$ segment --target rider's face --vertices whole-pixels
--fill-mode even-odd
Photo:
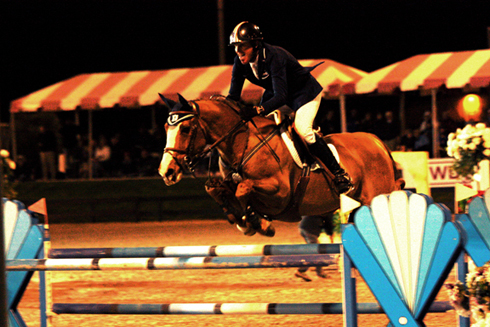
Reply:
[[[239,44],[235,45],[235,51],[237,54],[242,64],[248,64],[254,61],[256,55],[254,47],[249,43],[248,42],[244,42]]]

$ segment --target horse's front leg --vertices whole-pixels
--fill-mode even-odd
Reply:
[[[250,180],[246,180],[239,183],[235,195],[237,199],[240,203],[245,213],[242,219],[243,220],[242,224],[237,224],[237,226],[245,235],[252,236],[257,232],[262,235],[272,237],[275,235],[275,228],[272,226],[271,222],[261,217],[258,213],[254,212],[253,208],[248,205],[251,195],[254,190],[254,183]]]
[[[217,178],[215,178],[207,181],[205,187],[206,191],[218,204],[224,212],[229,222],[233,224],[243,224],[243,228],[245,225],[241,219],[243,215],[244,210],[243,210],[240,202],[236,198],[233,184],[230,182],[223,181]]]

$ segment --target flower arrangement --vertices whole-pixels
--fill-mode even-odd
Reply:
[[[490,315],[486,315],[490,310],[490,262],[488,262],[481,267],[472,268],[466,277],[466,285],[458,281],[454,284],[445,284],[446,288],[449,294],[451,305],[455,308],[457,313],[462,316],[467,317],[471,316],[475,322],[471,327],[485,327],[490,326]]]
[[[447,152],[450,157],[454,157],[455,161],[452,168],[460,177],[472,179],[474,174],[478,172],[478,166],[479,162],[485,159],[490,159],[490,129],[483,123],[478,123],[475,125],[468,124],[462,129],[458,128],[456,132],[449,134],[447,142]]]
[[[16,165],[14,161],[10,159],[10,153],[4,149],[0,149],[0,156],[2,163],[3,172],[2,181],[2,196],[11,199],[15,198],[17,194],[14,189],[14,179],[13,172],[16,168]]]

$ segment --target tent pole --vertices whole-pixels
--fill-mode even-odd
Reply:
[[[17,162],[18,153],[17,152],[17,142],[16,138],[15,123],[14,114],[12,111],[10,114],[10,127],[11,139],[12,145],[11,143],[12,151],[12,157],[15,163],[16,162]]]
[[[431,89],[432,111],[432,132],[433,158],[438,158],[439,156],[439,129],[437,115],[437,100],[436,96],[437,92],[437,89]]]
[[[224,0],[217,0],[217,5],[218,27],[218,31],[219,53],[219,64],[221,65],[225,65],[226,61],[226,57],[225,32],[224,27],[225,29],[224,16]]]
[[[93,133],[92,114],[92,110],[88,110],[88,159],[89,179],[93,179],[93,149],[92,145],[93,141]]]
[[[340,103],[341,122],[341,132],[343,133],[347,132],[347,122],[346,115],[345,94],[341,93],[339,97]]]

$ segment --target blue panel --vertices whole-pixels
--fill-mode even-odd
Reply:
[[[9,310],[8,313],[8,317],[9,327],[27,327],[27,326],[22,318],[20,314],[17,310]]]
[[[358,232],[354,226],[347,226],[342,235],[344,250],[349,256],[382,307],[390,320],[392,325],[401,327],[412,326],[419,326],[409,310],[398,294],[393,286],[372,254],[364,243]],[[403,325],[399,322],[400,317],[405,317],[408,323]]]
[[[8,304],[10,308],[14,307],[20,299],[25,288],[33,272],[25,271],[7,271]],[[25,243],[20,250],[17,257],[19,259],[31,259],[36,257],[40,250],[43,243],[42,233],[38,226],[32,226]]]
[[[469,206],[469,215],[474,223],[477,229],[480,233],[484,241],[489,248],[490,246],[490,222],[488,212],[484,201],[482,197],[475,197],[472,201]]]
[[[24,210],[19,212],[16,224],[8,250],[6,259],[12,259],[16,258],[17,253],[24,242],[29,232],[31,225],[31,218],[29,214]]]
[[[355,224],[359,232],[367,245],[378,261],[400,296],[402,296],[402,292],[397,281],[397,279],[393,270],[389,259],[378,232],[369,207],[363,205],[355,214]]]
[[[461,239],[459,232],[453,223],[449,222],[444,226],[429,272],[423,291],[419,298],[419,304],[416,309],[415,314],[415,318],[423,318],[431,302],[435,298],[440,287],[446,278],[448,273],[452,268],[456,259],[457,251],[459,248]]]
[[[465,234],[464,237],[464,245],[465,249],[469,256],[470,256],[477,266],[483,266],[486,262],[490,260],[490,251],[474,224],[468,215],[463,214],[461,215],[456,215],[456,220],[462,228]]]

